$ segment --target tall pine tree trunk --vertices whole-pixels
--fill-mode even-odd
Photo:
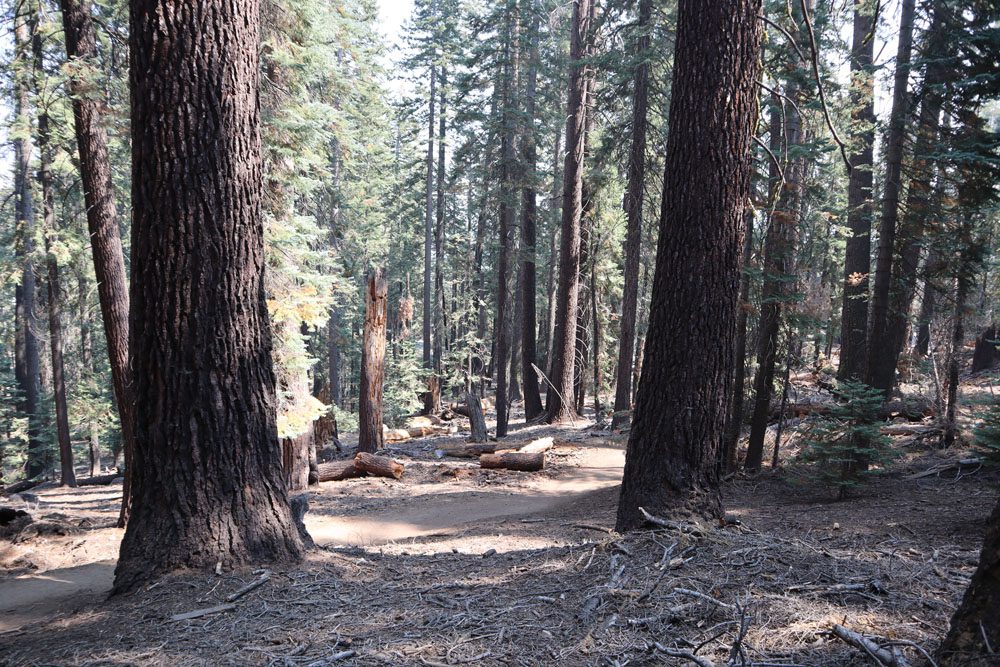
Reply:
[[[436,373],[440,376],[443,371],[443,354],[446,349],[447,332],[446,292],[444,282],[445,240],[445,223],[444,196],[445,192],[446,124],[446,70],[442,67],[440,73],[438,87],[440,108],[438,110],[439,121],[436,184],[436,209],[434,243],[434,287],[435,295],[434,306],[433,365]]]
[[[624,202],[624,207],[627,218],[627,228],[624,246],[625,264],[614,411],[612,426],[619,429],[630,421],[632,382],[632,375],[635,350],[637,306],[642,233],[642,219],[644,196],[649,73],[650,25],[652,14],[652,0],[640,0],[638,22],[636,28],[639,34],[636,44],[636,63],[633,74],[633,99],[631,145],[628,166],[628,179]]]
[[[590,52],[592,0],[576,0],[573,10],[570,57],[571,61],[565,147],[566,152],[563,176],[562,210],[558,285],[555,324],[551,348],[552,359],[550,379],[554,386],[547,394],[546,414],[548,422],[561,422],[575,417],[574,398],[574,371],[576,351],[581,241],[581,220],[583,205],[583,180],[587,118],[588,90],[587,64],[584,60]]]
[[[510,302],[509,277],[514,240],[514,226],[516,208],[515,163],[514,143],[516,130],[516,84],[518,73],[518,61],[519,43],[516,0],[508,0],[505,12],[506,34],[504,72],[502,81],[501,126],[500,187],[499,218],[500,245],[497,269],[497,309],[495,331],[496,348],[493,362],[496,380],[496,410],[497,416],[496,435],[501,438],[507,434],[509,414],[509,395],[508,376],[513,330],[513,314]]]
[[[423,307],[422,327],[423,341],[423,364],[426,369],[433,369],[432,340],[432,319],[433,315],[432,286],[434,227],[434,132],[436,82],[437,70],[432,63],[430,71],[429,111],[428,130],[428,142],[426,164],[425,236],[424,244]]]
[[[893,93],[886,147],[886,168],[874,281],[872,293],[868,338],[868,359],[865,376],[866,383],[880,390],[888,397],[894,383],[895,363],[887,344],[891,280],[900,195],[902,188],[902,163],[907,119],[909,115],[908,81],[911,68],[912,42],[915,0],[902,0],[902,6]]]
[[[32,144],[30,139],[32,123],[29,116],[31,69],[28,65],[34,17],[30,12],[22,12],[15,22],[15,52],[22,61],[20,70],[14,81],[14,116],[21,133],[13,139],[15,154],[15,190],[18,194],[17,207],[17,223],[22,235],[23,270],[20,288],[22,319],[18,324],[23,340],[23,365],[21,388],[24,397],[23,412],[28,418],[28,446],[25,474],[30,479],[45,471],[44,444],[41,439],[42,422],[41,407],[41,364],[38,334],[40,325],[37,319],[37,284],[35,270],[35,214],[31,180],[31,164]]]
[[[130,83],[132,106],[133,209],[130,362],[134,375],[136,442],[132,482],[133,502],[115,574],[115,592],[126,592],[161,574],[180,567],[204,568],[297,560],[304,549],[288,504],[277,439],[275,378],[272,366],[272,336],[265,299],[260,126],[258,90],[260,25],[258,0],[246,0],[238,5],[224,0],[174,0],[170,21],[163,21],[164,5],[157,0],[133,0],[130,4]]]
[[[639,384],[620,497],[616,527],[620,531],[639,528],[644,522],[640,507],[654,513],[687,511],[715,517],[721,514],[716,459],[725,424],[731,392],[733,356],[726,343],[734,339],[744,216],[749,191],[752,139],[757,117],[757,80],[760,68],[760,0],[733,0],[721,3],[680,0],[679,5],[660,228],[649,327],[652,332],[671,332],[671,336],[652,336],[647,340],[645,368]]]
[[[68,60],[75,62],[70,81],[77,146],[80,159],[80,172],[86,204],[88,227],[116,403],[119,415],[125,461],[125,477],[122,507],[119,518],[119,528],[124,526],[129,512],[132,459],[134,450],[133,413],[128,362],[129,318],[129,298],[122,244],[117,219],[106,130],[100,123],[100,100],[95,98],[88,82],[97,68],[97,40],[90,0],[60,0]]]
[[[847,224],[850,229],[845,255],[841,329],[841,348],[838,378],[845,380],[858,380],[863,378],[867,355],[868,297],[871,248],[874,126],[875,122],[872,60],[874,55],[874,7],[869,0],[855,0],[851,61],[852,86],[851,91],[852,125],[863,128],[856,139],[860,148],[849,157],[852,168],[849,175]]]
[[[538,217],[536,196],[537,178],[537,155],[535,129],[537,74],[539,65],[538,41],[539,26],[537,0],[527,0],[525,4],[529,15],[528,32],[529,48],[525,90],[525,118],[522,137],[523,147],[523,168],[525,172],[525,184],[522,194],[521,227],[521,360],[523,384],[524,412],[526,421],[535,420],[543,414],[537,375],[532,366],[538,363],[536,336],[537,329],[536,298],[537,275],[536,270],[537,221]]]

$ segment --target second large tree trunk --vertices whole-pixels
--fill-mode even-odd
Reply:
[[[752,137],[757,118],[757,80],[760,67],[760,0],[734,0],[722,3],[681,0],[679,5],[660,229],[649,323],[650,332],[671,332],[671,336],[651,336],[647,339],[645,368],[639,383],[633,425],[629,439],[616,525],[619,531],[634,529],[644,524],[640,506],[653,513],[685,511],[712,516],[721,515],[716,459],[725,424],[731,392],[733,357],[729,342],[734,338],[745,207],[749,192]]]
[[[297,560],[304,549],[290,510],[282,474],[276,424],[276,395],[271,332],[265,300],[261,149],[258,91],[259,6],[257,0],[176,0],[170,4],[170,20],[164,21],[164,4],[157,0],[132,0],[130,7],[130,82],[132,106],[133,212],[130,362],[134,375],[136,441],[143,443],[134,456],[132,513],[125,532],[115,576],[115,592],[126,592],[161,574],[180,567],[204,568]]]
[[[387,304],[388,285],[383,269],[376,269],[368,281],[365,294],[365,313],[361,367],[358,450],[362,452],[373,453],[383,448],[383,394],[386,340]]]

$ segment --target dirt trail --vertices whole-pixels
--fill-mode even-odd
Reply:
[[[102,561],[74,567],[51,570],[38,574],[24,575],[0,582],[0,633],[11,631],[37,621],[55,616],[71,614],[81,608],[98,602],[108,595],[113,581],[115,561]]]
[[[611,447],[589,447],[581,450],[579,465],[561,472],[559,478],[543,478],[525,490],[484,491],[457,494],[445,493],[427,494],[407,499],[404,508],[394,504],[360,516],[335,516],[313,513],[306,514],[306,526],[319,545],[348,545],[371,546],[418,537],[452,532],[463,525],[513,517],[540,514],[574,503],[579,495],[620,484],[624,462],[624,450]]]

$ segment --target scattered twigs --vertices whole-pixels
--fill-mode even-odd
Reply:
[[[659,642],[654,642],[654,647],[659,651],[671,657],[676,657],[688,660],[701,667],[716,667],[714,662],[706,658],[698,656],[690,651],[668,647]]]
[[[890,642],[886,642],[884,646],[872,639],[838,624],[834,624],[830,630],[833,635],[845,642],[863,651],[878,665],[885,667],[909,667],[909,664],[901,652],[897,651]]]
[[[649,523],[680,532],[700,536],[701,532],[696,526],[690,525],[675,521],[662,518],[649,513],[645,508],[639,506],[638,510]]]
[[[194,619],[209,615],[231,611],[236,609],[237,605],[229,603],[206,608],[199,609],[180,614],[176,614],[171,617],[171,621],[178,621]]]
[[[244,586],[235,592],[226,597],[226,602],[230,603],[234,602],[240,598],[258,588],[269,581],[270,577],[270,573],[265,571],[259,578]]]
[[[698,598],[712,603],[722,608],[733,610],[737,609],[734,605],[720,601],[718,599],[698,591],[679,587],[673,589],[674,592]]]

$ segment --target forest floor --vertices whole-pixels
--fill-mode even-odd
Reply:
[[[867,665],[865,655],[828,634],[833,623],[901,642],[900,649],[915,661],[919,650],[935,649],[978,561],[983,522],[994,502],[999,475],[986,469],[946,467],[967,455],[961,451],[942,452],[919,438],[903,447],[903,455],[846,501],[833,502],[833,492],[801,476],[794,466],[730,480],[723,486],[728,525],[690,525],[623,536],[612,532],[626,436],[581,428],[531,427],[512,432],[514,442],[552,434],[560,438],[540,473],[482,470],[472,461],[438,457],[434,449],[448,437],[419,439],[398,445],[389,452],[407,465],[402,481],[367,478],[325,483],[311,493],[306,525],[319,545],[301,564],[273,569],[268,581],[218,613],[177,621],[174,615],[224,604],[225,598],[260,576],[260,571],[178,573],[132,595],[107,600],[121,531],[113,527],[121,486],[38,490],[38,506],[29,508],[42,528],[0,543],[0,665],[540,665],[696,664],[670,652],[685,651],[713,664],[777,665]],[[794,455],[794,435],[784,452]]]

